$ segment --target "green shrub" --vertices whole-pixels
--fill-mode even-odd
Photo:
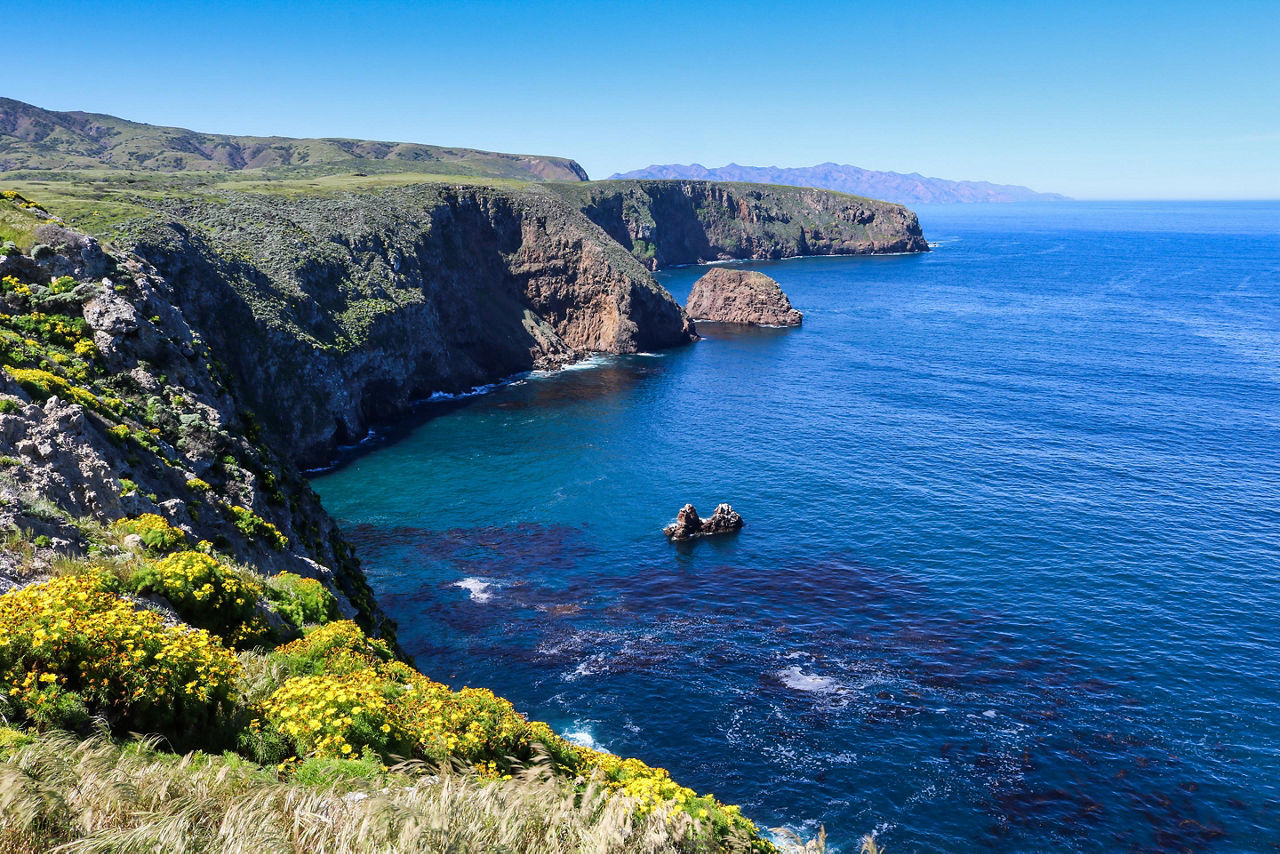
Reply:
[[[183,619],[195,626],[206,629],[232,643],[242,641],[248,633],[245,624],[257,614],[257,604],[263,595],[262,585],[257,580],[233,570],[212,557],[196,551],[182,551],[170,555],[137,571],[128,583],[131,588],[140,594],[155,593],[165,597]]]
[[[300,627],[311,624],[324,624],[339,617],[337,598],[317,579],[305,578],[291,572],[283,572],[266,579],[266,593],[269,600],[273,602],[278,612],[296,626]]]
[[[21,412],[25,406],[19,401],[12,398],[0,398],[0,414],[13,414]]]
[[[191,478],[186,481],[186,485],[189,490],[199,493],[208,493],[211,489],[211,485],[202,479],[198,478]]]
[[[67,293],[75,289],[78,283],[72,276],[61,276],[52,280],[49,286],[51,293],[58,295]]]
[[[68,380],[42,369],[34,368],[17,368],[5,365],[4,370],[26,391],[36,399],[47,400],[56,394],[63,398],[79,404],[89,409],[102,412],[108,408],[90,391],[71,384]]]

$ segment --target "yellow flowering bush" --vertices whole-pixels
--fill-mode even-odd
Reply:
[[[341,676],[321,675],[296,677],[287,681],[264,702],[262,712],[264,723],[285,736],[299,756],[330,757],[342,758],[357,753],[368,747],[383,755],[394,752],[408,754],[408,743],[402,730],[393,724],[385,683],[358,672]]]
[[[249,509],[242,506],[231,506],[230,509],[234,517],[235,525],[247,538],[265,540],[271,547],[277,550],[284,550],[288,545],[288,540],[277,527]]]
[[[390,753],[437,761],[457,758],[477,766],[487,778],[500,779],[512,770],[512,760],[526,762],[545,750],[560,772],[593,780],[634,800],[641,815],[662,806],[683,810],[703,823],[718,839],[734,833],[758,838],[758,829],[736,809],[675,783],[666,770],[649,766],[641,761],[575,745],[555,734],[545,723],[525,720],[508,701],[485,689],[465,688],[456,692],[394,659],[384,642],[369,638],[351,621],[336,621],[315,629],[302,638],[279,648],[274,657],[300,676],[292,678],[266,700],[259,726],[284,737],[301,756],[347,756],[370,748],[385,757]]]
[[[251,637],[244,632],[244,624],[256,615],[258,602],[263,596],[263,587],[257,579],[236,572],[211,556],[195,551],[182,551],[171,554],[156,562],[142,567],[130,580],[130,586],[138,593],[156,593],[165,597],[183,619],[192,624],[209,630],[230,642]]]
[[[391,649],[381,640],[367,637],[354,622],[345,620],[332,622],[309,631],[302,637],[277,649],[272,657],[284,664],[291,673],[297,675],[328,674],[337,675],[370,670],[394,659]]]
[[[144,514],[136,518],[118,520],[111,526],[122,534],[137,534],[147,547],[157,552],[171,551],[186,542],[186,534],[181,530],[172,526],[162,517],[156,514]]]
[[[104,574],[90,574],[58,578],[0,596],[0,693],[7,694],[14,712],[40,727],[81,725],[87,714],[103,714],[113,723],[144,731],[167,731],[208,725],[230,709],[239,664],[234,656],[205,631],[165,626],[159,614],[141,609],[109,590],[110,582]]]
[[[42,369],[36,368],[18,368],[6,365],[4,369],[23,389],[37,399],[44,400],[56,395],[90,409],[101,412],[108,411],[107,406],[88,390],[71,384],[68,380]]]

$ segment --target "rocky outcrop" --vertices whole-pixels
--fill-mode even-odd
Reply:
[[[552,184],[547,188],[571,201],[650,269],[720,260],[773,259],[803,255],[841,255],[929,251],[915,214],[903,206],[824,190],[751,184],[681,181],[616,180],[574,184]]]
[[[173,300],[203,333],[266,426],[304,466],[328,462],[337,445],[364,437],[371,422],[394,414],[434,392],[459,392],[529,369],[563,365],[592,352],[627,353],[683,345],[696,337],[682,309],[639,263],[571,205],[549,192],[430,185],[372,193],[295,199],[232,193],[214,203],[197,199],[165,206],[162,217],[134,228],[127,238],[169,284]]]
[[[776,281],[760,272],[717,267],[698,279],[694,284],[686,304],[686,311],[693,320],[741,324],[777,326],[799,326],[803,321],[802,313],[792,308],[789,300]]]
[[[742,518],[728,503],[720,503],[708,519],[701,519],[692,504],[686,504],[680,510],[674,523],[664,528],[664,534],[673,541],[684,541],[700,536],[714,535],[735,532],[745,526]]]

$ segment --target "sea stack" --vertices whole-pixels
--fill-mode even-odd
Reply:
[[[696,321],[775,326],[799,326],[804,316],[792,307],[788,298],[775,280],[759,272],[718,267],[710,271],[695,282],[686,305],[686,313]]]
[[[716,508],[711,517],[702,520],[692,504],[685,504],[678,513],[676,522],[664,528],[664,534],[669,538],[676,541],[688,540],[698,536],[711,535],[735,532],[744,526],[744,520],[728,503],[721,503]]]

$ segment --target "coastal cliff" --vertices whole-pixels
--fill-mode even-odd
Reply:
[[[216,201],[196,199],[162,205],[153,219],[134,226],[128,235],[133,249],[164,275],[184,312],[205,332],[264,422],[303,465],[326,463],[338,444],[362,438],[372,421],[392,415],[434,392],[458,393],[525,370],[560,366],[592,352],[625,353],[676,346],[694,340],[692,327],[681,308],[635,260],[588,219],[558,197],[542,192],[431,185],[333,197],[280,198],[259,194],[225,194]]]
[[[849,254],[926,249],[915,215],[903,208],[823,191],[707,185],[694,182],[608,182],[604,185],[524,185],[516,188],[437,184],[385,188],[357,193],[283,195],[258,192],[224,192],[153,201],[150,214],[117,232],[115,237],[153,265],[172,287],[175,301],[205,334],[268,429],[303,467],[327,463],[339,445],[360,440],[375,423],[434,393],[460,393],[529,369],[558,367],[593,353],[630,353],[676,346],[695,340],[693,328],[684,311],[650,275],[650,268],[716,258],[775,258],[798,254]]]
[[[176,541],[206,544],[237,561],[318,580],[338,594],[341,610],[371,631],[383,631],[383,621],[352,551],[292,461],[264,439],[257,421],[201,333],[175,305],[169,284],[135,256],[103,249],[96,240],[61,225],[39,206],[11,192],[0,197],[0,214],[32,234],[31,256],[6,243],[0,262],[0,529],[30,532],[46,549],[82,555],[103,547],[104,527],[140,517],[162,519]],[[14,584],[15,554],[0,549],[0,593]]]
[[[753,184],[658,180],[612,180],[577,184],[551,184],[548,188],[568,199],[650,269],[721,260],[777,259],[801,255],[848,255],[929,251],[915,214],[903,206],[825,190]]]

